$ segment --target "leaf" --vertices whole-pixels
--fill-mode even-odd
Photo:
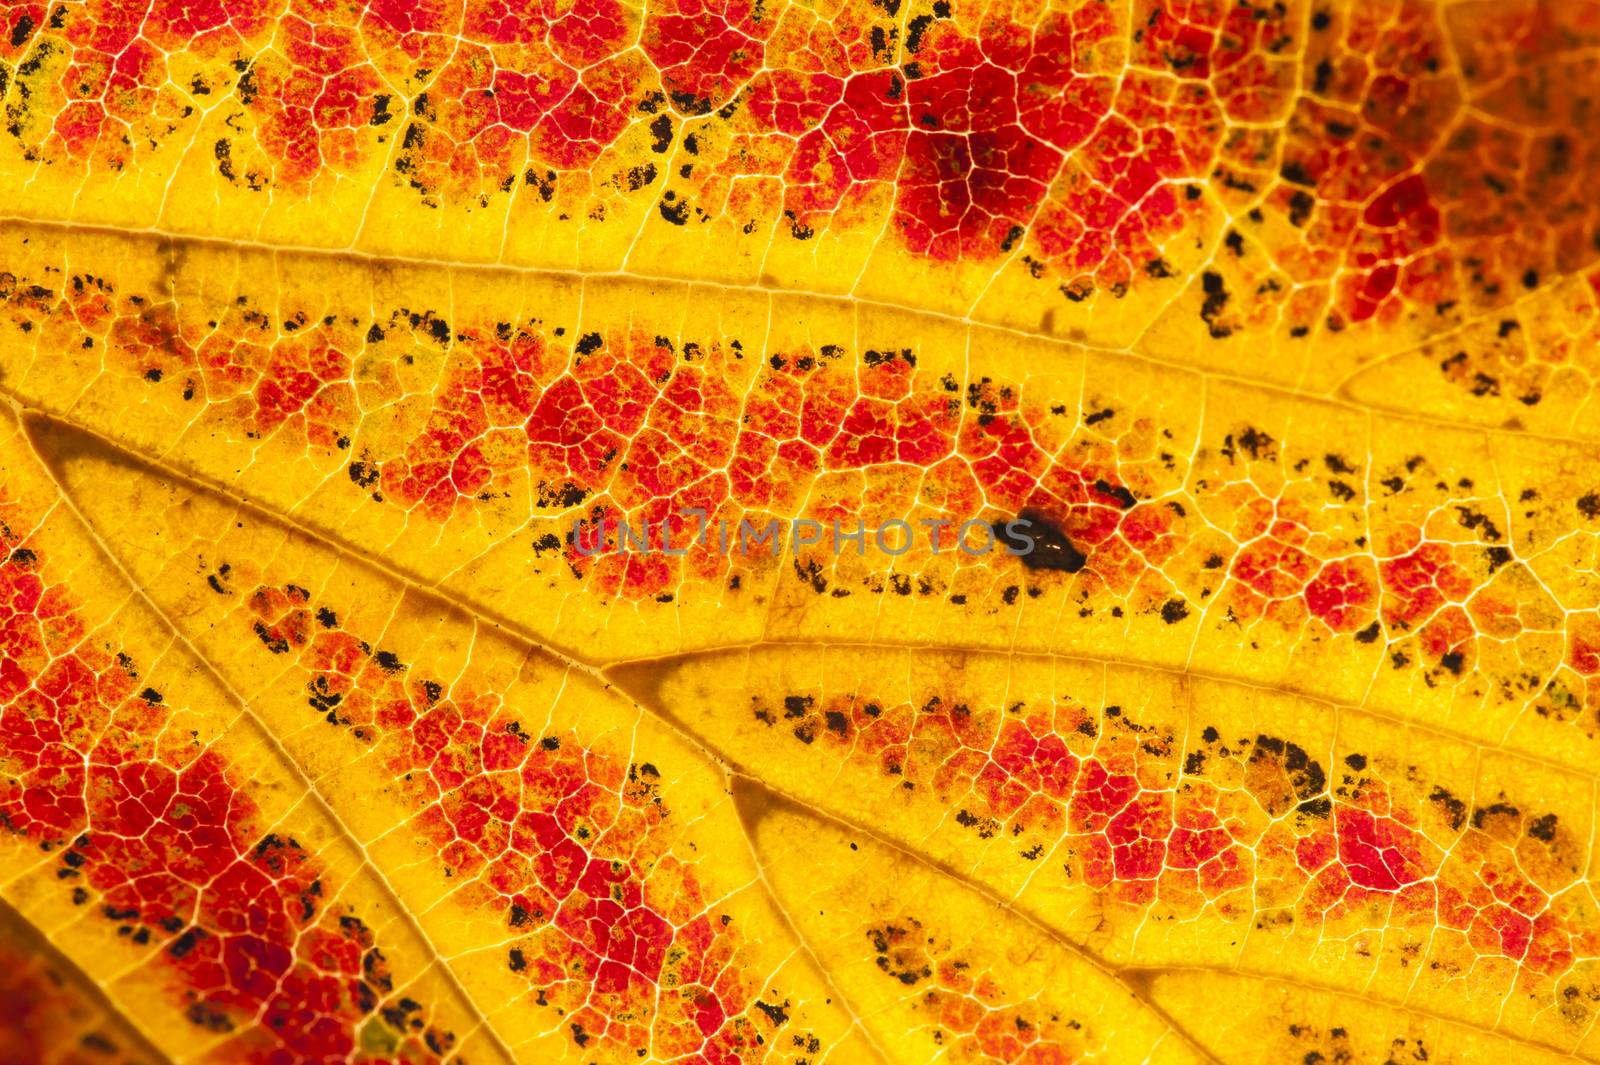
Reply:
[[[691,1062],[1594,1061],[1600,931],[1592,882],[1600,629],[1592,385],[1600,312],[1592,102],[1600,24],[1586,3],[972,4],[954,0],[343,4],[73,2],[0,11],[0,391],[0,940],[18,1060]]]

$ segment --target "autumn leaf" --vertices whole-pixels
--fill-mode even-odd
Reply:
[[[0,6],[0,801],[0,1061],[776,1063],[1477,1063],[1600,1061],[1600,905],[1592,888],[1600,725],[1600,457],[1591,427],[1600,338],[1599,8],[1585,0],[967,3],[963,0],[566,1],[80,0]]]

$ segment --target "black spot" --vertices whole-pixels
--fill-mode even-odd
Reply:
[[[1202,285],[1205,296],[1199,317],[1207,324],[1211,337],[1221,339],[1231,335],[1231,329],[1217,324],[1215,320],[1230,299],[1221,275],[1211,271],[1205,271],[1202,276]]]
[[[1357,771],[1361,771],[1365,769],[1367,765],[1367,760],[1365,756],[1358,753],[1352,753],[1344,759],[1346,765],[1350,768]]]
[[[13,26],[10,41],[12,48],[18,48],[25,43],[33,31],[35,23],[31,16],[23,14]]]
[[[770,1005],[758,999],[753,1004],[770,1018],[775,1027],[781,1026],[790,1020],[785,1008],[790,1005],[787,999],[780,1005]]]
[[[636,191],[653,183],[657,175],[656,167],[649,162],[643,165],[630,168],[626,176],[628,191]]]
[[[196,928],[191,928],[169,946],[168,951],[171,956],[176,959],[181,959],[188,955],[205,935],[203,930]]]
[[[523,971],[526,967],[526,960],[521,950],[517,948],[512,948],[509,952],[509,957],[508,966],[511,972],[518,972]]]
[[[283,654],[289,650],[289,645],[286,639],[274,635],[261,621],[256,621],[252,629],[269,651],[274,654]]]
[[[1161,617],[1169,625],[1176,624],[1189,616],[1189,611],[1185,602],[1180,599],[1173,599],[1168,601],[1161,607]]]
[[[1063,530],[1045,514],[1032,508],[1023,508],[1018,518],[1030,523],[1027,532],[1034,538],[1034,545],[1031,551],[1018,556],[1024,567],[1030,570],[1051,570],[1076,573],[1083,569],[1087,561],[1087,556],[1077,550]]]
[[[1138,500],[1127,487],[1120,485],[1113,485],[1106,480],[1102,479],[1096,481],[1095,486],[1096,491],[1115,500],[1121,509],[1128,509],[1136,505]]]
[[[1315,199],[1303,189],[1296,189],[1289,197],[1289,220],[1291,224],[1297,227],[1303,226],[1315,207]]]
[[[1557,820],[1556,814],[1547,814],[1533,820],[1528,827],[1527,832],[1529,836],[1548,843],[1554,839]]]
[[[1378,638],[1381,632],[1381,627],[1379,622],[1375,621],[1365,628],[1356,633],[1354,638],[1361,643],[1372,643]]]
[[[1482,829],[1486,818],[1498,816],[1507,816],[1516,817],[1521,815],[1517,807],[1497,802],[1487,807],[1475,809],[1472,818],[1473,828]]]
[[[1444,788],[1436,786],[1429,796],[1429,800],[1437,805],[1447,818],[1453,829],[1459,830],[1466,821],[1466,804]]]
[[[378,464],[358,461],[350,464],[348,468],[348,473],[352,482],[363,489],[372,487],[378,483],[380,476],[380,468]]]

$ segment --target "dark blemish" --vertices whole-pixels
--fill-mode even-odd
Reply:
[[[540,741],[540,746],[543,750],[550,751],[554,751],[560,748],[561,742],[559,738],[552,736],[545,736]]]
[[[1016,556],[1028,570],[1052,570],[1074,573],[1081,571],[1087,562],[1087,556],[1076,549],[1062,529],[1043,512],[1030,508],[1024,508],[1019,515],[1020,519],[1030,523],[1028,531],[1035,541],[1032,551]]]
[[[376,344],[383,341],[385,337],[385,332],[375,322],[369,329],[366,335],[366,342],[369,344]]]
[[[1105,408],[1085,416],[1083,419],[1084,424],[1090,426],[1095,425],[1114,416],[1115,412],[1110,408]]]
[[[1532,289],[1537,288],[1539,281],[1539,273],[1530,267],[1523,275],[1521,280],[1525,288]]]
[[[1316,184],[1315,179],[1311,176],[1302,163],[1295,161],[1289,161],[1282,166],[1280,173],[1284,180],[1296,185],[1312,187]]]
[[[275,635],[260,621],[255,621],[253,628],[254,632],[270,652],[276,655],[289,651],[289,645],[286,639]]]
[[[675,198],[675,194],[669,191],[660,202],[658,206],[661,216],[667,221],[675,225],[682,226],[686,224],[690,208],[688,202],[684,201],[675,203],[671,202]]]
[[[786,1009],[790,1004],[787,999],[780,1005],[770,1005],[758,999],[753,1004],[769,1018],[775,1027],[780,1027],[790,1019]]]
[[[1114,486],[1102,478],[1096,481],[1094,486],[1097,491],[1116,500],[1119,507],[1125,510],[1135,506],[1138,501],[1128,488],[1121,485]]]
[[[236,175],[232,165],[231,152],[231,145],[229,139],[223,138],[216,141],[213,147],[214,158],[216,159],[218,172],[226,179],[231,182],[236,180]]]
[[[1316,202],[1313,197],[1303,190],[1297,188],[1289,197],[1289,222],[1296,227],[1302,227],[1313,210]]]
[[[509,952],[508,968],[513,972],[519,972],[524,970],[526,966],[526,960],[522,951],[517,948],[512,948]]]
[[[1332,65],[1326,58],[1318,63],[1314,73],[1314,91],[1319,94],[1324,92],[1331,81],[1334,72]]]
[[[1211,271],[1205,271],[1202,276],[1202,285],[1205,295],[1200,314],[1201,319],[1207,324],[1211,337],[1218,339],[1225,338],[1231,334],[1231,329],[1216,324],[1215,320],[1230,298],[1221,275]]]
[[[1324,797],[1303,802],[1297,807],[1297,812],[1316,817],[1327,817],[1331,813],[1332,807],[1331,801]]]
[[[374,657],[375,662],[386,672],[392,674],[402,671],[407,668],[399,659],[395,653],[390,651],[380,650]]]
[[[1429,796],[1429,800],[1439,806],[1454,830],[1459,830],[1466,821],[1466,804],[1454,796],[1444,788],[1436,786]]]
[[[1459,651],[1453,651],[1441,656],[1440,664],[1454,675],[1460,676],[1464,662],[1464,654]]]
[[[181,959],[188,955],[205,935],[203,930],[196,928],[191,928],[168,947],[169,954],[176,959]]]
[[[1591,492],[1579,498],[1576,503],[1577,510],[1585,519],[1594,520],[1600,517],[1600,494]]]
[[[1206,756],[1203,751],[1194,751],[1187,755],[1184,763],[1183,772],[1187,775],[1203,775]]]
[[[1190,613],[1185,602],[1180,599],[1173,599],[1166,602],[1162,607],[1160,612],[1163,620],[1170,625],[1178,623],[1188,617]]]
[[[841,735],[848,734],[848,721],[844,713],[837,711],[827,711],[825,714],[826,728]]]
[[[140,694],[139,698],[152,706],[158,705],[162,703],[164,698],[162,693],[152,688],[146,687]]]
[[[363,489],[370,488],[378,483],[380,476],[380,468],[378,464],[359,461],[349,464],[348,473],[352,482]]]
[[[1375,641],[1381,633],[1381,627],[1378,621],[1374,621],[1365,628],[1356,633],[1354,637],[1359,643],[1369,644]]]
[[[653,183],[657,175],[656,167],[651,162],[630,168],[626,176],[628,191],[636,191]]]
[[[1364,755],[1357,753],[1352,753],[1344,759],[1346,765],[1350,768],[1357,771],[1361,771],[1365,769],[1367,765],[1367,760]]]
[[[10,41],[13,48],[18,48],[27,41],[35,26],[34,18],[24,13],[17,21],[12,30]]]
[[[1498,802],[1484,808],[1479,808],[1473,812],[1472,823],[1474,828],[1481,829],[1486,818],[1497,816],[1507,816],[1516,817],[1521,815],[1517,807]]]
[[[1554,839],[1557,820],[1556,814],[1547,814],[1533,820],[1528,827],[1527,834],[1536,839],[1546,842],[1550,842]]]
[[[317,621],[325,628],[331,629],[337,627],[338,623],[338,618],[334,611],[327,607],[322,607],[317,610],[316,617]]]
[[[196,1025],[216,1033],[223,1033],[232,1031],[234,1026],[231,1020],[225,1015],[200,1002],[194,1002],[185,1011],[186,1018]]]

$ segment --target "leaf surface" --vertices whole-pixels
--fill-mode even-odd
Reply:
[[[1600,459],[1592,426],[1600,317],[1597,7],[1584,2],[968,3],[963,0],[565,0],[561,3],[77,0],[0,7],[0,816],[1,1058],[24,1061],[703,1063],[1436,1062],[1599,1060],[1600,906],[1592,887],[1600,710]]]

